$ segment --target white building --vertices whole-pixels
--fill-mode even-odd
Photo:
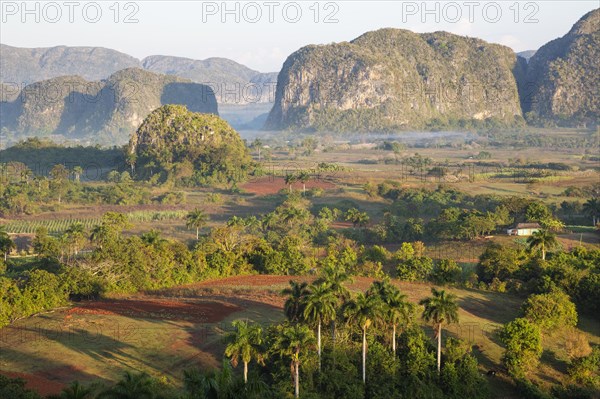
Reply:
[[[515,227],[507,229],[507,235],[525,236],[529,236],[541,229],[541,226],[537,223],[518,223]]]

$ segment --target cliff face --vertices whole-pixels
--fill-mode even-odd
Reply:
[[[561,38],[551,41],[539,49],[529,60],[525,85],[521,89],[521,99],[524,112],[532,122],[552,121],[573,124],[584,122],[598,123],[600,119],[600,97],[598,92],[600,85],[600,8],[583,16],[566,35]]]
[[[142,60],[142,66],[150,71],[183,77],[193,81],[210,85],[214,89],[219,104],[245,104],[259,102],[272,102],[276,77],[276,73],[261,73],[231,60],[223,58],[211,58],[204,60],[194,60],[180,57],[164,56],[150,56]]]
[[[217,104],[213,92],[209,87],[184,80],[176,77],[157,74],[135,68],[131,68],[117,72],[104,81],[90,82],[78,76],[68,76],[51,79],[26,86],[14,101],[0,104],[2,108],[2,127],[21,135],[62,135],[66,137],[83,139],[98,136],[111,140],[116,144],[125,143],[149,113],[165,104],[182,104],[196,112],[217,114]]]
[[[266,129],[288,129],[354,131],[380,131],[454,124],[462,121],[494,119],[502,124],[511,124],[522,116],[514,73],[522,67],[513,51],[506,47],[442,32],[419,34],[404,30],[385,29],[367,33],[348,43],[304,47],[288,57],[278,77],[275,104],[265,125]]]

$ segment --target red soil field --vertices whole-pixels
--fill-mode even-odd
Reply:
[[[242,309],[234,304],[215,302],[202,302],[174,301],[142,299],[136,299],[134,300],[111,300],[87,302],[80,305],[69,310],[67,314],[94,314],[117,315],[138,318],[172,320],[179,320],[203,323],[212,323],[217,322],[225,318],[229,315]]]
[[[256,179],[241,185],[240,188],[246,192],[258,195],[262,195],[277,194],[280,190],[289,188],[283,177],[274,177],[268,176]],[[337,187],[333,183],[321,180],[311,180],[306,183],[306,189],[308,190],[312,188],[331,189]],[[303,184],[299,182],[292,185],[293,190],[298,191],[303,191]]]
[[[4,375],[11,378],[23,378],[26,382],[26,388],[36,391],[43,396],[52,395],[60,393],[63,388],[66,384],[43,377],[36,374],[30,374],[13,372],[5,371],[0,371],[0,374]]]
[[[235,276],[204,281],[199,283],[194,283],[189,286],[196,287],[206,287],[241,286],[264,287],[275,285],[287,284],[290,280],[311,282],[314,278],[302,276],[290,276],[268,275],[246,275],[244,276]]]

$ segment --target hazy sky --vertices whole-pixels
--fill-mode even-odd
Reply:
[[[25,2],[0,0],[0,42],[21,47],[47,47],[59,45],[80,46],[101,46],[115,49],[139,58],[158,54],[203,59],[210,57],[226,57],[263,72],[278,71],[288,55],[304,45],[348,41],[367,31],[385,27],[403,28],[419,32],[443,30],[510,46],[516,51],[536,49],[548,41],[564,35],[581,16],[600,5],[600,1],[454,1],[253,1],[95,1],[37,1]]]

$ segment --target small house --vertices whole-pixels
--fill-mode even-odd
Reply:
[[[518,223],[515,227],[507,229],[507,235],[525,236],[529,236],[541,229],[541,226],[537,223]]]

